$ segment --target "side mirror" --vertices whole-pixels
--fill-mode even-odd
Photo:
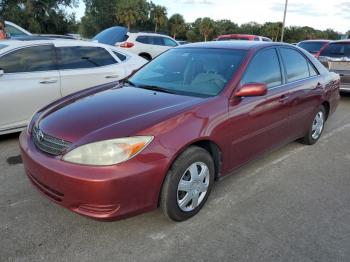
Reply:
[[[3,69],[0,68],[0,76],[1,78],[4,74],[5,73]]]
[[[236,92],[235,96],[238,97],[249,97],[258,96],[262,96],[266,95],[267,91],[267,87],[266,84],[262,83],[249,83],[244,85]]]

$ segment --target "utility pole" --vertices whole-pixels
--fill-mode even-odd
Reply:
[[[285,27],[286,14],[287,12],[288,0],[286,0],[285,5],[284,14],[282,27],[281,38],[281,42],[283,42]]]

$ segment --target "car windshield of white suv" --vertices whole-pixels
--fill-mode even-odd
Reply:
[[[221,92],[238,68],[246,55],[246,51],[241,50],[225,49],[203,48],[182,48],[178,49],[172,49],[152,61],[139,71],[126,82],[140,88],[145,88],[165,92],[185,95],[206,97],[215,96]]]

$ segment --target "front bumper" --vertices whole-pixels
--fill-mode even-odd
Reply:
[[[162,184],[168,162],[167,157],[150,162],[145,162],[138,156],[124,163],[118,165],[103,167],[87,166],[68,163],[61,160],[60,157],[53,157],[37,150],[25,130],[20,136],[20,145],[23,162],[28,177],[35,187],[48,198],[54,202],[72,211],[85,216],[99,220],[115,220],[124,218],[151,210],[157,207],[160,188]]]

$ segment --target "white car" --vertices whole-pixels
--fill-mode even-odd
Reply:
[[[12,37],[19,37],[28,36],[32,36],[32,34],[26,30],[19,26],[11,22],[7,21],[5,21],[6,28],[6,32]]]
[[[150,60],[169,49],[180,45],[177,41],[170,37],[165,35],[153,33],[131,33],[126,31],[128,30],[124,27],[117,26],[106,29],[94,37],[93,40],[102,43],[112,45],[123,48],[126,48],[128,51],[138,55],[148,60]]]
[[[28,41],[6,40],[0,42],[0,134],[15,132],[22,130],[27,124],[35,111],[53,101],[77,91],[91,87],[123,79],[142,66],[147,62],[145,59],[115,47],[95,43],[76,40],[46,40]]]

